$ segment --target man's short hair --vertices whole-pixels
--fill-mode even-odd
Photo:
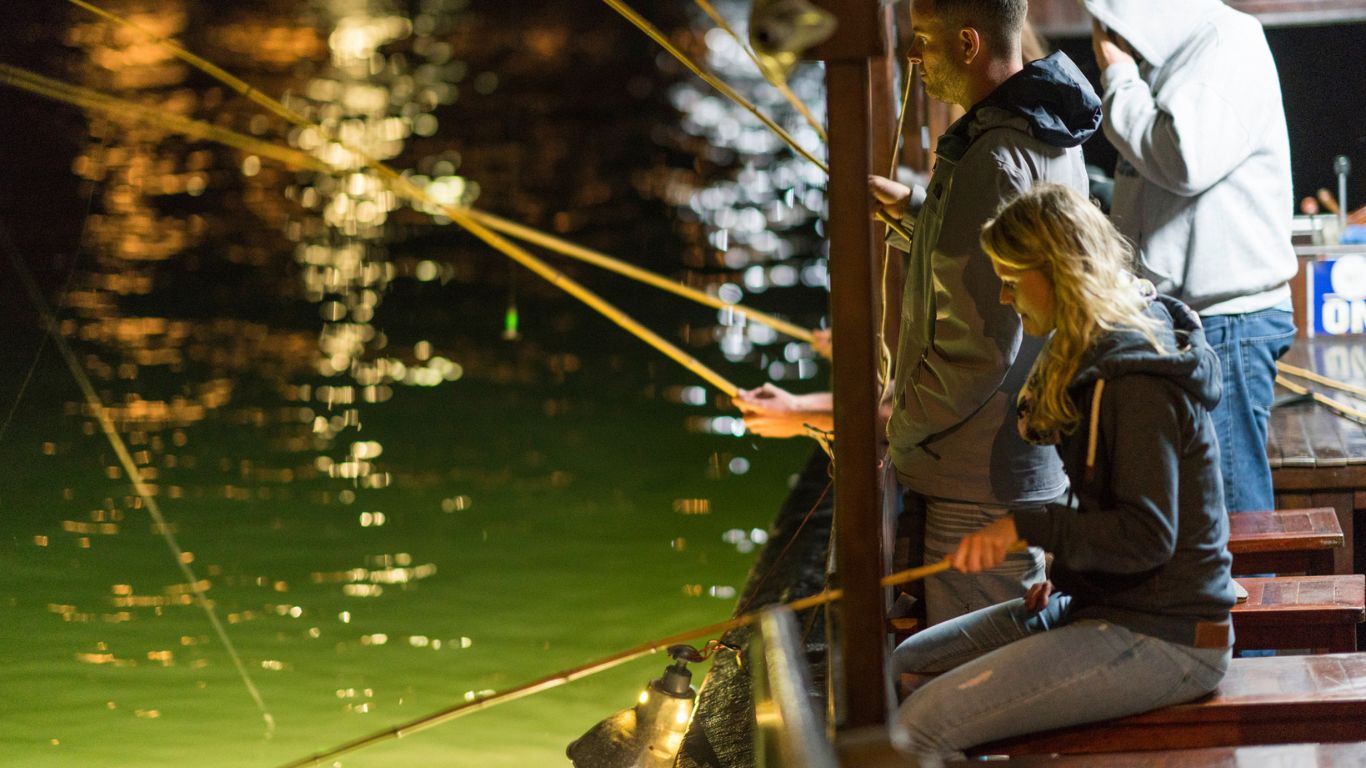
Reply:
[[[977,28],[986,38],[988,47],[1000,51],[1009,50],[1017,44],[1026,19],[1028,4],[1027,0],[932,0],[935,12],[941,20],[953,26]]]

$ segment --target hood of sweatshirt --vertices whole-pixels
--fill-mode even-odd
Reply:
[[[941,138],[938,153],[956,160],[978,136],[990,129],[1015,124],[1042,142],[1060,148],[1078,147],[1098,130],[1101,124],[1101,100],[1083,74],[1063,52],[1057,52],[1043,59],[1030,62],[976,105]]]
[[[1216,354],[1206,341],[1202,325],[1196,313],[1180,301],[1159,295],[1149,306],[1146,314],[1160,323],[1156,336],[1166,352],[1155,350],[1146,336],[1136,330],[1124,329],[1107,334],[1094,344],[1083,359],[1070,387],[1075,388],[1089,384],[1099,379],[1109,380],[1122,375],[1136,373],[1167,378],[1182,387],[1206,408],[1212,410],[1222,395],[1222,374]]]
[[[1104,26],[1123,37],[1146,62],[1159,69],[1206,21],[1208,17],[1224,8],[1224,4],[1218,0],[1083,0],[1084,8]]]

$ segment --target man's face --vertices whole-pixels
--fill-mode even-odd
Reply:
[[[967,107],[966,73],[962,55],[960,28],[945,21],[938,12],[934,0],[911,0],[912,41],[910,55],[912,62],[919,64],[920,74],[927,93],[936,100]]]

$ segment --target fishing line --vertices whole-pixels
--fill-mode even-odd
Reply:
[[[3,443],[5,436],[38,366],[48,341],[48,337],[57,333],[57,323],[65,305],[83,246],[95,194],[100,185],[91,179],[90,189],[86,197],[80,229],[76,238],[69,267],[58,295],[58,302],[51,318],[51,323],[40,339],[38,348],[30,365],[22,381],[14,401],[0,428],[0,443]],[[108,133],[101,135],[97,148],[100,156],[98,162],[92,163],[96,167],[102,167],[107,150],[105,143]]]
[[[177,565],[227,653],[261,714],[266,726],[266,737],[270,739],[275,729],[275,721],[218,616],[200,580],[188,563],[183,551],[161,512],[152,491],[146,484],[127,446],[90,380],[73,351],[56,329],[54,317],[5,227],[0,223],[0,242],[38,313],[48,327],[48,334],[67,365],[137,494],[169,548]]]

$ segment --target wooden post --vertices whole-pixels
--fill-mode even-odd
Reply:
[[[821,0],[818,4],[837,15],[839,26],[834,36],[812,53],[826,62],[829,126],[829,235],[832,324],[836,353],[833,374],[836,431],[834,484],[837,580],[846,593],[837,613],[841,663],[831,670],[838,678],[832,688],[835,728],[845,730],[886,724],[890,703],[883,589],[879,584],[883,566],[878,456],[875,328],[879,317],[875,308],[879,239],[875,237],[868,203],[867,176],[872,170],[872,60],[884,53],[883,14],[878,0]]]

